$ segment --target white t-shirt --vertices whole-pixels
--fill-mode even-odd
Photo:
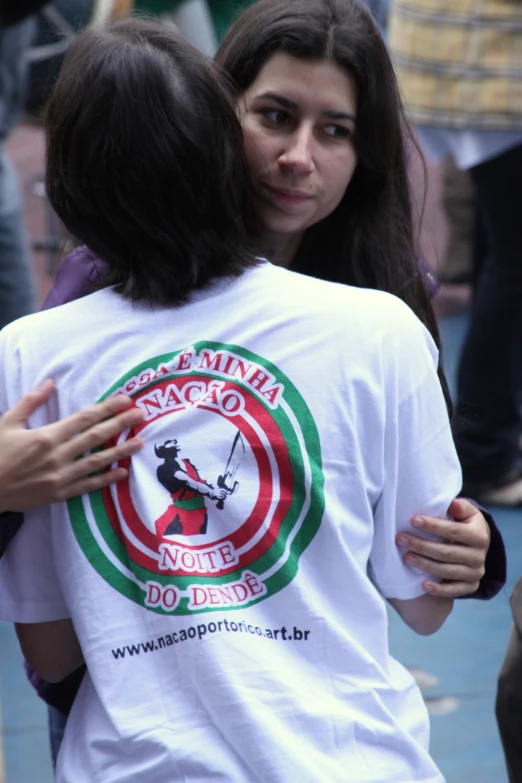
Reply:
[[[406,305],[391,295],[318,281],[265,263],[234,281],[222,281],[177,309],[153,309],[129,303],[109,289],[61,307],[19,320],[0,334],[0,411],[48,376],[57,380],[58,396],[30,419],[37,427],[120,390],[131,393],[147,415],[139,433],[146,445],[132,460],[129,481],[105,491],[31,512],[0,564],[0,618],[28,623],[72,617],[89,669],[69,718],[57,770],[58,783],[207,783],[211,780],[239,783],[439,783],[444,779],[427,753],[429,728],[425,706],[411,675],[389,655],[384,596],[408,599],[421,595],[424,575],[405,567],[394,539],[416,512],[442,516],[460,487],[460,473],[436,370],[437,353],[430,336]]]

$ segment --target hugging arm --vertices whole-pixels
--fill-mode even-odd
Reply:
[[[490,514],[466,499],[458,498],[451,503],[448,510],[453,520],[418,515],[412,519],[412,526],[434,536],[441,537],[442,541],[430,540],[417,536],[412,531],[397,535],[397,543],[403,550],[405,564],[420,568],[426,572],[428,577],[422,585],[426,592],[443,597],[488,599],[495,597],[506,582],[506,556],[502,538]],[[430,575],[440,578],[441,582],[430,579]]]
[[[72,622],[69,618],[53,621],[34,623],[16,623],[15,626],[18,639],[22,652],[29,666],[46,681],[50,683],[56,683],[64,679],[84,663],[83,654]]]
[[[43,506],[26,513],[24,523],[9,545],[0,562],[0,619],[14,622],[20,646],[28,664],[47,682],[60,682],[83,663],[83,657],[70,616],[70,609],[64,596],[58,573],[53,542],[53,527],[51,523],[51,506]]]
[[[0,513],[22,511],[96,490],[127,477],[128,471],[119,467],[100,473],[116,462],[137,452],[142,446],[142,440],[132,438],[117,446],[83,456],[85,452],[108,441],[120,432],[137,424],[143,419],[143,414],[139,409],[131,407],[131,399],[122,395],[111,398],[59,421],[36,429],[25,429],[25,422],[34,411],[51,397],[54,391],[53,381],[46,381],[41,387],[26,395],[0,418]]]
[[[428,547],[439,542],[434,537],[435,533],[427,523],[416,529],[411,524],[420,508],[424,519],[440,520],[442,524],[457,525],[444,519],[461,486],[462,478],[443,395],[437,373],[438,357],[431,339],[415,321],[399,325],[398,318],[394,326],[405,328],[405,333],[398,346],[392,343],[394,354],[387,345],[386,356],[395,357],[396,364],[389,369],[395,376],[400,395],[392,394],[387,426],[384,431],[382,473],[377,473],[381,481],[381,493],[373,508],[374,524],[373,542],[369,560],[369,575],[381,594],[413,630],[422,635],[434,633],[445,621],[453,608],[453,596],[441,595],[426,590],[426,582],[439,583],[442,577],[435,573],[431,578],[421,562],[411,563],[407,553],[414,538],[422,539],[421,545]],[[409,347],[407,352],[402,348],[406,343]],[[394,339],[390,330],[388,340]],[[401,543],[408,540],[408,548]]]

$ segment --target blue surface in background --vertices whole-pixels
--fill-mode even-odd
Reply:
[[[504,539],[508,556],[508,581],[504,590],[494,599],[488,602],[462,600],[455,602],[454,610],[441,630],[431,637],[420,637],[411,632],[394,613],[390,612],[390,644],[393,655],[406,666],[419,668],[439,678],[438,685],[425,691],[425,696],[432,698],[446,696],[459,700],[459,708],[449,715],[431,715],[431,753],[445,775],[448,783],[507,783],[507,775],[494,713],[496,682],[507,644],[511,623],[509,597],[517,579],[522,573],[522,511],[496,509],[492,512]],[[443,318],[440,323],[446,373],[453,394],[459,357],[467,323],[463,315]]]
[[[5,783],[51,783],[54,779],[51,766],[46,722],[47,716],[45,705],[37,696],[25,676],[17,640],[11,624],[0,622],[0,703],[3,727],[2,742],[4,751]]]
[[[424,692],[429,701],[438,697],[452,697],[458,700],[458,708],[447,715],[431,715],[432,736],[431,749],[433,756],[450,783],[508,783],[494,715],[496,680],[506,647],[511,623],[508,597],[522,568],[522,512],[495,510],[495,518],[504,538],[509,559],[508,584],[504,592],[490,602],[457,601],[453,613],[440,631],[432,637],[420,637],[411,632],[397,616],[390,610],[390,636],[392,653],[406,666],[418,668],[439,678],[438,684]],[[51,783],[53,779],[49,757],[45,707],[38,699],[25,679],[17,643],[11,626],[0,622],[0,698],[3,717],[3,739],[6,775],[5,783]],[[460,316],[444,318],[441,322],[445,364],[450,384],[453,389],[459,353],[466,327],[466,318]]]

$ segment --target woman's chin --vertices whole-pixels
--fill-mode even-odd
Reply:
[[[311,225],[311,221],[295,216],[282,216],[274,217],[273,215],[269,217],[263,215],[262,219],[263,231],[271,235],[279,235],[284,236],[288,239],[297,234],[301,234]]]

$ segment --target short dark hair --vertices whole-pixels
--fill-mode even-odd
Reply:
[[[245,223],[250,202],[249,179],[243,154],[242,133],[229,92],[212,63],[179,35],[173,26],[146,19],[133,19],[116,23],[105,29],[86,29],[71,43],[47,110],[47,153],[46,186],[49,201],[69,231],[107,262],[109,271],[104,283],[116,285],[125,297],[168,305],[183,302],[191,290],[205,286],[212,278],[238,275],[247,267],[257,263],[251,250]]]
[[[281,52],[300,59],[333,62],[354,79],[357,97],[356,145],[358,164],[343,199],[333,213],[308,229],[301,243],[292,268],[323,279],[382,290],[396,295],[405,301],[430,331],[440,350],[440,340],[433,310],[418,269],[407,168],[406,142],[411,136],[405,119],[394,70],[385,44],[367,8],[358,0],[259,0],[243,12],[227,33],[214,59],[232,81],[237,100],[248,89],[270,57]],[[451,405],[447,384],[441,366],[439,375],[449,409]]]

